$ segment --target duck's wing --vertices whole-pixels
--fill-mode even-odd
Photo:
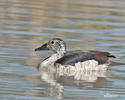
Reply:
[[[115,58],[116,57],[107,52],[97,51],[81,52],[83,51],[69,51],[71,52],[67,52],[62,58],[58,59],[55,63],[58,63],[62,65],[68,65],[66,64],[71,65],[73,65],[78,62],[83,62],[89,60],[94,60],[98,62],[99,64],[103,64],[108,62],[108,58],[111,57]]]
[[[116,57],[108,52],[99,51],[91,50],[88,52],[94,53],[96,55],[104,55],[108,57],[115,58],[116,58]]]

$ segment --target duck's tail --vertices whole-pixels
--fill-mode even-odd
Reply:
[[[110,67],[114,66],[118,66],[125,65],[125,63],[117,62],[110,61],[109,64]]]

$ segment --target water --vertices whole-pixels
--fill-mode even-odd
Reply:
[[[64,76],[57,78],[55,78],[53,82],[47,80],[42,80],[40,73],[36,70],[36,66],[40,63],[40,61],[52,53],[47,52],[35,53],[34,49],[42,44],[48,40],[55,37],[59,37],[65,40],[68,46],[68,50],[75,50],[79,49],[84,51],[89,50],[101,50],[108,51],[117,56],[117,58],[112,60],[119,62],[124,62],[125,60],[125,10],[125,1],[123,0],[85,0],[21,0],[0,0],[0,64],[0,100],[41,100],[45,99],[46,100],[50,99],[55,100],[59,98],[67,100],[67,99],[82,100],[84,99],[89,100],[106,100],[108,99],[113,100],[117,99],[124,100],[125,96],[125,66],[117,66],[110,68],[107,72],[95,73],[82,73],[81,76],[79,72],[75,77]],[[50,73],[50,77],[51,81],[54,77]],[[84,80],[80,80],[79,76],[80,77]]]

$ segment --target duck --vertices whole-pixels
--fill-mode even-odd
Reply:
[[[47,66],[45,67],[53,66],[59,69],[60,71],[60,69],[66,72],[82,71],[91,70],[91,71],[94,70],[106,70],[108,69],[110,65],[112,65],[113,62],[108,59],[112,58],[116,58],[115,56],[108,52],[102,51],[91,50],[87,51],[77,50],[71,51],[67,51],[67,47],[65,42],[60,38],[54,38],[50,39],[47,43],[45,43],[41,46],[35,49],[35,51],[40,51],[49,50],[53,52],[54,53],[50,56],[46,58],[40,63],[40,67],[45,66],[43,67]]]

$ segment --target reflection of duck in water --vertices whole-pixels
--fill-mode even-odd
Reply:
[[[92,51],[84,52],[79,50],[71,51],[66,51],[66,45],[64,41],[62,39],[58,38],[53,38],[55,39],[52,39],[47,43],[36,49],[35,50],[35,51],[44,50],[51,50],[55,53],[52,56],[48,57],[44,60],[41,62],[40,67],[45,66],[43,67],[48,66],[55,66],[59,71],[63,71],[63,73],[74,72],[79,71],[83,70],[81,71],[92,70],[106,70],[109,66],[113,64],[113,62],[109,61],[109,58],[115,58],[115,56],[110,54],[111,53],[99,51]],[[116,64],[115,62],[114,64]]]
[[[44,81],[48,83],[49,83],[49,84],[45,90],[44,95],[45,96],[55,98],[61,98],[65,97],[63,95],[65,90],[65,86],[73,86],[77,87],[75,86],[81,87],[86,89],[86,88],[88,89],[103,88],[107,85],[107,81],[106,77],[110,75],[109,74],[107,71],[86,71],[82,73],[80,72],[76,72],[76,73],[69,76],[68,77],[68,72],[67,75],[59,75],[60,73],[54,71],[50,65],[49,67],[45,67],[48,69],[44,70],[41,67],[40,73],[41,71],[41,77],[42,81]]]

